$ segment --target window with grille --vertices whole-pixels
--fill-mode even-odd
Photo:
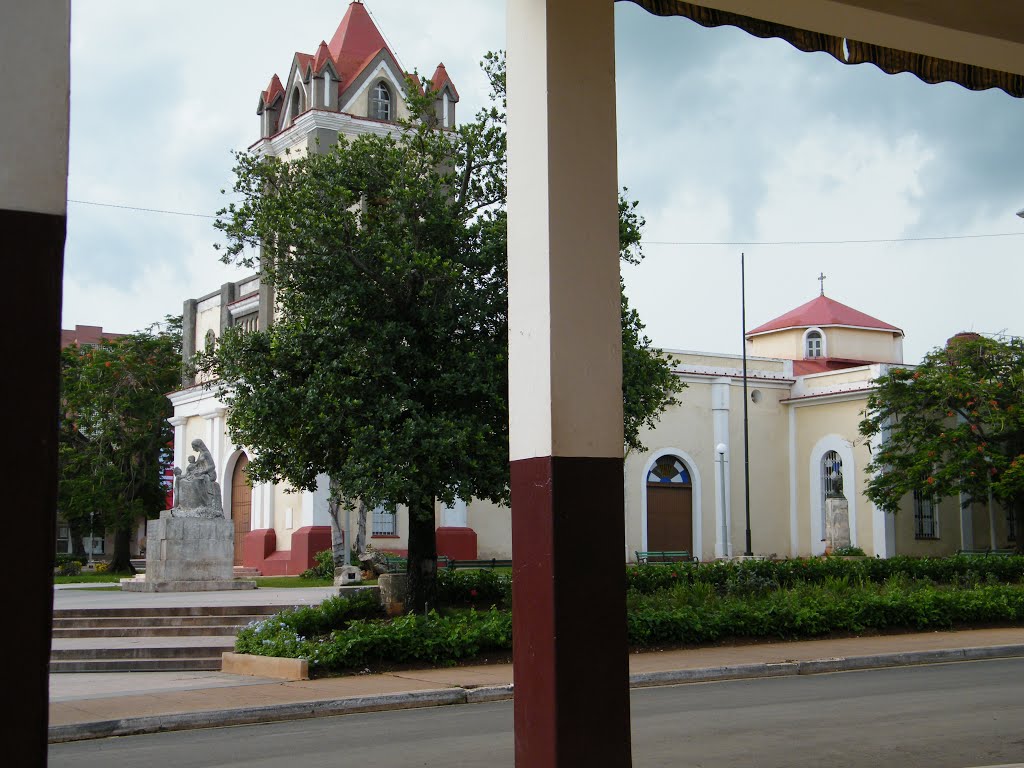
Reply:
[[[914,491],[913,495],[914,505],[915,539],[938,539],[938,525],[935,500],[919,491]]]
[[[397,535],[397,517],[395,505],[391,504],[383,504],[377,506],[372,513],[372,524],[371,531],[373,536],[380,536]]]
[[[56,543],[56,553],[69,553],[72,551],[71,544],[70,528],[66,525],[60,525],[58,528]]]
[[[830,497],[843,497],[842,460],[838,453],[833,450],[825,453],[821,462],[821,528],[823,540],[826,528],[826,500]]]
[[[376,119],[388,121],[391,120],[391,94],[388,88],[383,82],[378,82],[371,91],[370,108],[370,117]]]

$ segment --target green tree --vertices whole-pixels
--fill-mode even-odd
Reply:
[[[421,611],[436,601],[435,500],[451,503],[456,497],[508,502],[507,317],[507,267],[505,201],[504,69],[501,57],[489,56],[484,65],[494,87],[494,103],[456,130],[441,130],[430,117],[406,123],[401,138],[367,135],[341,141],[332,150],[285,161],[239,154],[234,189],[242,201],[223,210],[218,224],[229,240],[224,258],[258,268],[275,292],[278,314],[268,331],[244,334],[231,328],[199,366],[219,381],[234,442],[255,448],[248,472],[257,480],[288,483],[294,490],[313,489],[321,472],[330,476],[330,512],[336,532],[340,506],[402,504],[409,508],[408,567],[411,610]],[[678,387],[666,360],[645,351],[630,358],[629,369],[660,390],[627,423],[627,440],[636,446],[640,424],[669,402]],[[632,258],[639,258],[640,220],[633,205],[622,204],[624,245]],[[412,115],[432,115],[433,95],[407,84]],[[629,344],[645,343],[642,323],[622,300]],[[335,535],[336,563],[345,560]]]
[[[161,474],[169,459],[174,432],[166,419],[173,414],[166,393],[181,384],[181,318],[169,318],[163,325],[91,346],[71,345],[61,351],[61,411],[59,454],[59,509],[77,541],[92,528],[97,536],[113,530],[115,539],[110,568],[119,571],[130,571],[130,540],[138,518],[155,517],[164,507],[166,491]]]
[[[872,474],[865,493],[879,508],[896,513],[901,499],[914,490],[935,498],[963,496],[972,499],[987,499],[989,493],[1015,515],[1019,532],[1024,504],[1024,341],[1016,337],[1005,341],[965,333],[950,340],[946,347],[932,350],[917,367],[892,366],[887,374],[876,380],[859,431],[868,438],[882,438],[866,471]]]

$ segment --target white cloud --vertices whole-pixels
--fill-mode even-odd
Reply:
[[[971,93],[955,86],[927,86],[908,76],[890,77],[871,67],[846,67],[822,54],[806,55],[777,40],[758,40],[732,28],[705,29],[684,20],[655,18],[627,2],[616,5],[620,179],[640,201],[650,241],[835,240],[1024,230],[1012,213],[1024,204],[1024,155],[1017,148],[1024,121],[1019,102],[997,93]],[[298,13],[266,0],[180,0],[173,7],[133,0],[92,0],[73,4],[70,198],[210,214],[223,204],[218,190],[231,185],[232,152],[257,139],[256,101],[274,72],[285,75],[295,51],[313,52],[321,39],[330,39],[347,5],[343,0],[307,0]],[[906,329],[908,360],[963,328],[1022,333],[1014,288],[1022,283],[1021,238],[836,246],[649,246],[645,263],[624,273],[631,299],[659,345],[739,352],[739,253],[746,252],[748,325],[760,324],[815,296],[821,270],[830,296]],[[70,205],[63,324],[102,324],[114,330],[135,329],[180,311],[181,303],[240,275],[217,261],[211,220]],[[465,0],[413,3],[403,0],[369,0],[367,5],[404,66],[427,75],[443,60],[462,95],[460,116],[467,119],[486,99],[486,83],[477,65],[486,51],[504,47],[504,4]]]

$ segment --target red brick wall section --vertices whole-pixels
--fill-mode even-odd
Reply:
[[[472,528],[464,527],[439,527],[436,532],[437,551],[439,556],[443,555],[453,560],[476,560],[478,552],[476,532]]]
[[[243,564],[247,567],[258,568],[262,576],[299,575],[313,566],[316,553],[331,548],[331,530],[329,526],[306,526],[295,531],[291,538],[292,550],[277,550],[275,529],[258,529],[246,534],[243,553]]]
[[[263,572],[262,567],[266,558],[276,550],[276,532],[272,529],[258,529],[249,532],[245,537],[243,553],[243,563],[245,567],[259,568],[264,575],[268,575]]]
[[[332,548],[331,535],[331,530],[329,526],[306,526],[295,531],[292,536],[292,546],[289,567],[289,574],[298,575],[313,566],[315,556],[318,552]]]

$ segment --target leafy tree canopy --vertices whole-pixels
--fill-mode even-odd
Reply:
[[[967,333],[952,338],[946,347],[932,350],[918,367],[891,366],[887,374],[876,380],[860,430],[867,438],[881,438],[867,471],[872,474],[866,495],[881,508],[895,513],[903,496],[917,490],[933,498],[952,497],[962,494],[973,499],[987,499],[989,491],[1001,504],[1016,511],[1019,526],[1024,494],[1024,340],[1013,338],[1005,341]]]
[[[89,533],[90,521],[96,536],[112,529],[116,537],[111,566],[116,570],[129,570],[129,539],[139,517],[155,517],[164,506],[166,492],[161,473],[169,457],[174,432],[167,421],[173,411],[165,394],[181,384],[181,318],[169,318],[161,325],[94,345],[70,345],[61,351],[61,412],[59,454],[59,510],[77,540]]]
[[[220,382],[222,396],[231,409],[230,428],[235,442],[255,448],[249,471],[254,478],[312,490],[320,473],[330,475],[333,503],[403,503],[410,509],[409,570],[414,609],[431,603],[434,545],[434,499],[451,502],[457,497],[508,502],[507,313],[507,267],[505,195],[504,70],[502,58],[490,54],[484,64],[493,86],[493,104],[456,130],[441,130],[431,117],[408,122],[398,137],[365,134],[341,141],[329,151],[285,159],[239,154],[234,190],[242,200],[222,210],[218,225],[228,238],[225,259],[256,267],[275,292],[277,316],[267,331],[245,334],[230,328],[200,366]],[[627,445],[638,447],[639,430],[670,403],[679,386],[665,359],[648,351],[642,323],[623,297],[624,342],[629,348],[626,363]],[[632,203],[620,204],[621,243],[627,258],[638,259],[641,221]],[[420,93],[411,80],[407,85],[412,115],[432,115],[434,93]]]

